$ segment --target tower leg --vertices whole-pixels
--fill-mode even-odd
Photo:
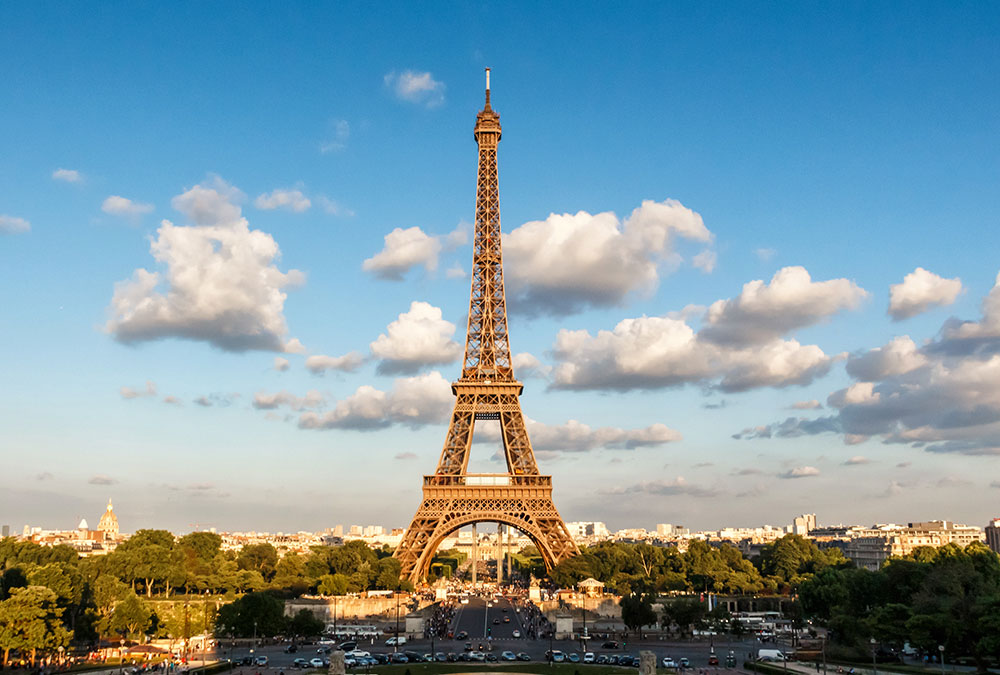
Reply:
[[[498,588],[503,582],[503,525],[498,523],[497,534],[496,561],[497,563],[497,578]]]
[[[477,552],[478,543],[477,528],[475,522],[472,525],[472,562],[471,566],[472,570],[472,583],[474,587],[477,582],[477,573],[478,551]]]

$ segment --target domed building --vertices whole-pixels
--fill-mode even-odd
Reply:
[[[117,517],[113,511],[112,502],[110,498],[106,510],[100,519],[98,527],[98,532],[102,534],[104,539],[113,541],[118,539],[119,531],[119,525]]]

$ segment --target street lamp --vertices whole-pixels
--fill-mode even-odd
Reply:
[[[876,654],[876,649],[877,641],[873,636],[870,641],[872,652],[873,671],[874,675],[877,675]]]
[[[120,675],[123,671],[124,650],[125,641],[123,637],[120,641]]]
[[[397,584],[396,595],[396,605],[395,628],[395,636],[394,640],[393,649],[394,653],[398,651],[399,635],[399,597],[401,590],[401,586]]]
[[[944,663],[944,656],[945,648],[943,644],[938,646],[940,662],[942,675],[944,675],[945,670]]]

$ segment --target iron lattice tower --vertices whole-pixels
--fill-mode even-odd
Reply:
[[[445,443],[436,472],[423,478],[423,499],[394,556],[401,561],[401,575],[415,584],[425,577],[434,553],[445,538],[459,528],[479,521],[504,523],[524,533],[536,544],[548,569],[579,552],[552,500],[552,477],[539,474],[519,402],[523,386],[514,376],[508,334],[502,263],[497,158],[497,149],[501,134],[499,114],[490,107],[489,69],[486,71],[485,108],[478,113],[474,133],[478,148],[478,175],[470,305],[464,361],[460,379],[451,385],[456,401]],[[467,474],[467,467],[476,420],[499,420],[507,469],[505,474]]]

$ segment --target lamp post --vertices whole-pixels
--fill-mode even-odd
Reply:
[[[873,636],[870,640],[872,655],[873,671],[874,675],[877,675],[876,654],[876,649],[877,641]]]
[[[394,653],[398,651],[399,633],[399,597],[401,589],[401,585],[397,585],[396,594],[396,602],[395,625],[395,636],[394,640],[393,649]]]
[[[943,644],[938,646],[939,653],[939,657],[941,668],[942,675],[944,675],[945,670],[944,663],[944,656],[945,648]]]
[[[124,649],[125,641],[123,637],[120,641],[120,675],[123,673]],[[943,651],[943,646],[942,649]]]

